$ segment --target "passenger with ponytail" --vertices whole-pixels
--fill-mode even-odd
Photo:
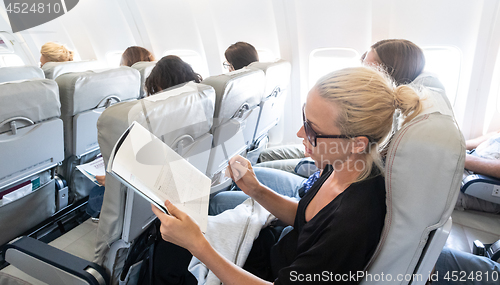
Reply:
[[[42,46],[40,51],[41,55],[40,59],[41,67],[48,62],[60,62],[73,61],[73,51],[68,50],[65,46],[54,42],[47,42]]]
[[[201,261],[225,284],[295,284],[294,275],[313,276],[328,272],[331,276],[363,271],[374,253],[380,238],[386,215],[384,170],[378,146],[390,136],[393,115],[398,108],[405,117],[404,125],[416,117],[422,108],[420,97],[411,87],[405,86],[396,87],[387,76],[371,68],[360,67],[340,70],[326,75],[310,90],[302,110],[303,124],[296,135],[302,139],[306,152],[323,171],[319,178],[300,201],[280,195],[259,182],[249,161],[240,156],[231,158],[227,173],[244,192],[287,225],[294,225],[292,229],[274,245],[270,260],[258,262],[265,268],[272,268],[273,276],[264,280],[243,270],[225,259],[215,251],[192,219],[167,201],[165,204],[171,216],[165,214],[152,205],[153,210],[161,222],[160,231],[163,239],[185,248]],[[210,230],[224,236],[216,227]]]

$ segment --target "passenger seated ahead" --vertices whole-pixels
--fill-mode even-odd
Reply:
[[[249,65],[250,63],[259,61],[259,57],[257,51],[255,47],[248,43],[244,42],[237,42],[233,44],[226,49],[225,54],[226,61],[223,64],[224,67],[230,71],[238,70]]]
[[[369,50],[362,55],[361,62],[364,65],[382,69],[389,74],[397,85],[408,84],[413,82],[422,72],[425,66],[425,57],[421,48],[412,42],[404,39],[387,39],[374,43]],[[288,146],[280,146],[267,149],[262,152],[259,157],[259,162],[263,162],[262,166],[284,170],[289,172],[293,172],[298,161],[294,160],[286,161],[289,159],[300,159],[305,157],[302,145],[292,145]]]
[[[260,155],[260,162],[255,168],[255,172],[260,182],[280,194],[297,198],[303,195],[320,176],[320,171],[316,172],[307,179],[294,173],[294,170],[299,160],[308,155],[304,151],[304,145],[289,145],[270,148],[263,151]],[[425,58],[422,49],[410,41],[402,39],[386,39],[378,42],[372,45],[370,49],[362,55],[361,60],[363,65],[385,70],[397,85],[407,84],[412,82],[421,74],[425,64]],[[236,192],[233,191],[229,193],[222,192],[215,196],[210,202],[210,214],[215,215],[229,209],[233,208],[248,198],[245,194],[240,191]]]
[[[40,67],[42,67],[45,63],[50,62],[60,62],[73,61],[73,52],[68,50],[65,46],[57,43],[51,42],[46,42],[41,48]]]
[[[190,65],[177,56],[173,55],[168,55],[158,61],[145,82],[145,88],[149,96],[161,91],[179,84],[191,81],[198,83],[202,82],[202,77],[197,73],[195,73]]]
[[[230,158],[230,176],[242,190],[284,223],[295,226],[293,230],[284,236],[275,246],[271,253],[273,271],[278,273],[270,280],[277,284],[296,284],[291,277],[295,273],[313,276],[326,271],[330,274],[347,274],[363,270],[373,254],[380,239],[386,212],[386,195],[381,158],[378,147],[390,134],[393,116],[397,108],[405,117],[403,126],[416,116],[422,108],[419,96],[412,88],[403,85],[396,88],[384,75],[370,68],[359,67],[337,71],[323,77],[309,92],[302,113],[304,123],[296,135],[303,140],[307,153],[323,171],[319,179],[299,202],[280,195],[260,183],[256,178],[249,161],[240,156]],[[187,249],[204,264],[225,284],[270,284],[243,270],[230,262],[214,250],[196,224],[189,216],[166,201],[165,205],[172,216],[167,215],[153,206],[153,210],[160,220],[162,238]]]
[[[152,53],[150,52],[146,49],[142,47],[136,46],[131,46],[126,49],[123,53],[121,59],[120,66],[128,66],[130,67],[137,62],[143,61],[148,62],[154,61],[155,59]]]
[[[468,140],[466,142],[466,148],[470,151],[475,150],[466,154],[465,163],[465,174],[476,173],[491,176],[500,179],[500,131],[495,131],[474,139]],[[462,210],[467,209],[493,213],[500,214],[500,204],[487,201],[459,192],[459,196],[457,201],[456,208]]]

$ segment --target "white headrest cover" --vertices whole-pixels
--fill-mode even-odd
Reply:
[[[53,118],[60,117],[60,106],[58,87],[55,81],[46,79],[35,79],[31,80],[18,82],[9,82],[0,84],[0,123],[8,119],[15,117],[25,117],[35,122],[35,123]],[[11,129],[8,123],[0,129],[0,133]]]
[[[45,63],[42,67],[43,72],[45,73],[45,77],[49,79],[54,79],[61,75],[65,73],[74,72],[81,72],[89,70],[96,70],[102,68],[102,64],[95,60],[90,61],[78,61],[56,62],[49,62]]]
[[[152,62],[137,62],[131,66],[133,68],[139,71],[141,78],[141,82],[140,93],[139,98],[143,98],[145,95],[145,90],[144,88],[146,79],[150,74],[152,70],[155,66],[156,65],[156,61]]]
[[[116,96],[123,101],[137,98],[140,84],[140,77],[138,71],[129,67],[121,67],[119,68],[98,72],[91,71],[66,73],[56,78],[59,88],[62,106],[61,109],[63,117],[68,116],[72,116],[81,112],[95,108],[103,99],[109,96]]]
[[[248,103],[250,107],[256,106],[264,98],[265,78],[265,73],[261,70],[253,70],[244,68],[233,72],[216,76],[212,76],[202,81],[202,83],[212,86],[215,90],[216,94],[216,102],[214,116],[215,119],[214,126],[215,127],[229,120],[244,103]]]
[[[259,69],[263,71],[266,75],[266,85],[264,93],[264,96],[270,96],[277,86],[282,91],[287,88],[290,80],[291,68],[291,64],[284,60],[280,60],[275,62],[254,62],[249,65],[248,68],[253,69]]]
[[[17,67],[0,67],[0,83],[12,81],[22,80],[37,79],[44,79],[45,77],[43,72],[41,68],[34,66],[21,66]]]

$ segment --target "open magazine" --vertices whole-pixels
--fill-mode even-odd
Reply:
[[[99,156],[94,160],[85,164],[75,166],[79,170],[88,178],[94,183],[99,186],[101,186],[98,181],[97,182],[96,176],[104,176],[105,174],[105,168],[102,156]]]
[[[168,213],[163,201],[168,199],[178,208],[191,216],[198,224],[204,233],[206,229],[208,216],[208,206],[211,180],[159,139],[138,123],[134,121],[117,142],[112,151],[107,167],[107,172],[114,176],[126,185],[134,190],[164,212]]]

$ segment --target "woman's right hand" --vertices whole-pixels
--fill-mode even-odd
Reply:
[[[252,197],[256,192],[261,185],[257,179],[250,162],[246,159],[240,155],[236,155],[229,160],[229,165],[226,169],[226,176],[230,177],[237,185],[243,192]]]

